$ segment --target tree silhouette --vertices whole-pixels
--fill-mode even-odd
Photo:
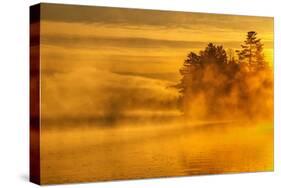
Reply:
[[[209,43],[205,50],[200,52],[200,55],[202,59],[202,63],[206,64],[211,63],[222,64],[226,64],[227,62],[227,57],[226,52],[223,48],[223,46],[216,46],[212,43]]]
[[[244,64],[250,68],[248,69],[252,71],[258,69],[259,69],[264,67],[265,65],[263,50],[263,44],[261,43],[261,39],[258,39],[257,36],[257,32],[253,31],[249,31],[247,34],[247,37],[243,44],[241,45],[242,49],[243,50],[237,50],[239,61],[240,64]]]
[[[236,50],[238,59],[236,60],[235,54],[233,49],[230,49],[226,52],[223,46],[209,43],[206,48],[198,53],[190,52],[184,61],[183,66],[180,70],[181,78],[180,83],[176,86],[180,93],[179,102],[181,108],[187,116],[194,111],[197,113],[198,117],[211,116],[223,116],[229,111],[234,110],[233,113],[229,113],[231,116],[238,113],[248,117],[259,114],[269,114],[270,110],[270,106],[265,107],[265,105],[262,101],[271,97],[272,93],[272,84],[273,82],[272,71],[266,64],[263,52],[263,46],[255,31],[249,31],[244,42],[241,46],[242,50]]]
[[[187,55],[187,59],[184,62],[183,66],[180,70],[180,74],[182,75],[182,78],[179,85],[178,86],[180,93],[185,93],[187,87],[191,86],[191,82],[194,86],[198,86],[203,83],[202,82],[202,74],[204,73],[204,69],[207,69],[207,67],[212,66],[217,68],[218,69],[222,69],[227,63],[227,57],[226,52],[223,48],[222,46],[217,46],[212,43],[209,43],[206,48],[202,51],[199,52],[199,55],[193,52],[191,52]]]

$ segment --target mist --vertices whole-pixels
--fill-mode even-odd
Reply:
[[[239,60],[235,60],[233,56],[228,56],[222,46],[216,46],[211,43],[203,50],[199,54],[191,53],[188,56],[183,67],[180,71],[183,76],[179,85],[177,85],[181,94],[179,101],[181,108],[185,115],[186,119],[191,120],[204,120],[208,121],[212,120],[249,121],[260,121],[273,122],[273,71],[269,63],[264,61],[264,55],[259,60],[257,55],[253,56],[250,63],[248,62],[249,56],[244,54],[250,50],[243,50],[243,56]],[[252,60],[256,58],[255,62]]]
[[[178,110],[177,103],[179,94],[175,88],[170,87],[172,82],[163,80],[147,78],[139,76],[123,75],[88,67],[86,68],[74,69],[69,72],[59,73],[48,75],[46,72],[42,82],[42,113],[46,119],[72,119],[95,119],[104,118],[108,120],[115,120],[124,117],[148,117],[177,116],[182,113]]]

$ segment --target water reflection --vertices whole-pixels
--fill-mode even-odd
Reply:
[[[43,127],[41,144],[42,176],[42,182],[55,183],[120,179],[126,179],[152,177],[175,176],[207,174],[261,171],[269,171],[273,169],[273,128],[271,124],[261,123],[252,124],[239,122],[208,122],[186,123],[180,119],[172,119],[174,120],[159,123],[156,127],[157,122],[153,121],[153,123],[144,122],[139,124],[128,120],[120,122],[120,125],[111,127],[98,126],[98,122],[88,124],[82,123],[77,126],[47,126],[47,122],[42,121]]]

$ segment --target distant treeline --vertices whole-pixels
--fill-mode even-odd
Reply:
[[[217,118],[234,119],[238,118],[255,119],[265,119],[272,118],[273,108],[273,73],[272,68],[265,60],[263,49],[263,44],[261,39],[257,38],[257,34],[254,30],[247,33],[246,39],[239,50],[228,49],[227,51],[220,45],[216,45],[209,43],[206,48],[198,53],[190,52],[184,62],[183,66],[180,70],[181,78],[180,82],[177,87],[181,95],[179,100],[181,108],[187,117],[196,119],[209,118]]]

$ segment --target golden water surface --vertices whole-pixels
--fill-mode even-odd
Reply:
[[[228,173],[244,172],[267,171],[273,170],[273,129],[272,125],[267,123],[253,124],[238,122],[208,122],[186,123],[182,120],[173,120],[173,122],[165,121],[168,123],[153,121],[153,124],[145,123],[138,125],[130,125],[130,121],[124,121],[121,125],[107,126],[103,121],[103,126],[98,126],[98,123],[89,121],[80,125],[69,126],[66,128],[59,128],[59,125],[53,126],[42,126],[43,130],[41,134],[41,166],[42,182],[54,183],[75,182],[103,180],[174,176]]]

